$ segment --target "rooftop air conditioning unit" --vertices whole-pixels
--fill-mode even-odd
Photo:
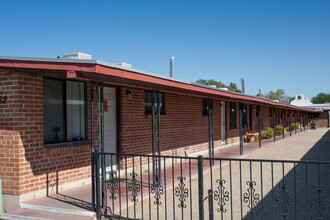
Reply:
[[[118,65],[128,68],[132,68],[132,65],[127,63],[121,62],[117,63],[114,64]]]
[[[79,52],[74,52],[76,53],[68,53],[63,55],[63,58],[72,59],[84,59],[91,60],[92,58],[92,56],[91,55]]]

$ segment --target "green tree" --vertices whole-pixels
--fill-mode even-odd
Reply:
[[[277,100],[281,102],[288,103],[292,100],[292,97],[288,97],[285,93],[283,89],[277,89],[276,92],[272,91],[269,91],[271,92],[265,94],[261,94],[261,97],[263,97],[270,100]],[[255,95],[258,97],[259,97],[259,94]],[[294,97],[293,98],[294,100]]]
[[[270,91],[267,95],[266,93],[265,98],[272,100],[279,100],[281,102],[285,100],[287,100],[285,93],[283,89],[277,89],[276,92],[272,91]]]
[[[229,91],[233,91],[236,92],[241,93],[241,90],[237,88],[237,85],[236,84],[232,82],[227,86],[223,83],[221,81],[217,81],[212,79],[208,80],[202,79],[200,79],[196,81],[197,84],[206,85],[215,85],[217,89],[218,88],[228,88]]]
[[[316,97],[313,97],[311,101],[313,102],[311,103],[317,104],[330,103],[330,94],[323,93],[319,93]]]
[[[238,92],[238,93],[242,93],[243,92],[239,89],[238,89],[236,84],[232,82],[229,84],[229,88],[227,88],[231,91]]]

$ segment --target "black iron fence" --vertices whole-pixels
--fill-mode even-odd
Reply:
[[[330,219],[330,162],[314,161],[289,161],[217,158],[162,156],[104,153],[94,152],[95,170],[95,186],[93,190],[95,197],[95,208],[98,218],[104,217],[111,219]]]

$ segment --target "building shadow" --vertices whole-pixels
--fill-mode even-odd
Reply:
[[[293,163],[290,170],[281,178],[263,198],[258,198],[258,196],[262,195],[260,189],[255,191],[253,195],[249,197],[249,211],[243,219],[326,219],[330,219],[330,163],[325,163],[326,161],[330,162],[330,129],[303,157],[300,161],[314,161],[310,162]],[[286,167],[289,163],[279,164],[283,167]],[[260,186],[260,181],[255,183]]]

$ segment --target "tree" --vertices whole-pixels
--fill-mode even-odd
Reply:
[[[276,92],[272,91],[269,91],[271,92],[264,94],[266,95],[262,94],[261,93],[261,97],[263,97],[270,100],[277,100],[281,102],[290,103],[291,98],[286,95],[283,89],[277,89]],[[255,95],[258,97],[259,97],[259,94]]]
[[[330,94],[323,93],[319,93],[316,97],[313,97],[311,101],[313,102],[311,103],[317,104],[330,103]]]
[[[217,89],[218,88],[228,88],[229,91],[233,91],[236,92],[241,93],[241,90],[237,88],[237,85],[236,84],[232,82],[227,86],[223,83],[220,81],[216,81],[212,79],[208,80],[202,79],[200,79],[196,81],[197,84],[206,85],[215,85]]]
[[[238,92],[238,93],[242,93],[243,92],[239,89],[238,89],[236,84],[232,82],[231,82],[228,89],[231,91]]]

